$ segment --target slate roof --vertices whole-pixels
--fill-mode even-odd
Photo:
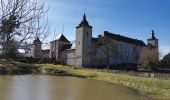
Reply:
[[[152,30],[151,35],[151,37],[147,40],[157,40],[157,38],[155,36],[154,30]]]
[[[63,34],[59,34],[56,38],[56,40],[62,41],[65,42],[70,42]]]
[[[103,31],[105,32],[102,34],[104,37],[108,37],[118,41],[124,42],[128,43],[142,46],[146,46],[146,44],[141,40],[134,39],[127,37],[116,34],[111,33],[107,31]]]
[[[33,42],[35,43],[40,42],[38,43],[42,43],[39,38],[36,38]]]
[[[81,22],[76,28],[82,27],[83,25],[88,26],[92,28],[92,26],[90,26],[86,18],[86,17],[85,13]]]

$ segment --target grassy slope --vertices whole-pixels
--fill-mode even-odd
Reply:
[[[25,63],[24,63],[13,61],[8,61],[4,59],[0,59],[0,67],[19,67],[26,66],[30,67],[32,65]]]
[[[67,75],[73,76],[86,78],[91,79],[104,81],[115,84],[120,85],[121,85],[137,89],[143,91],[144,91],[150,94],[152,98],[159,99],[161,99],[170,100],[170,81],[168,80],[163,80],[151,78],[136,77],[127,75],[115,74],[111,73],[101,72],[93,70],[79,69],[76,70],[72,68],[64,66],[58,65],[46,64],[42,64],[44,65],[37,65],[40,66],[48,73],[54,74],[54,75],[58,73],[65,73]]]
[[[0,75],[13,74],[11,75],[18,74],[29,74],[34,73],[34,71],[38,68],[36,67],[32,64],[24,63],[13,61],[8,61],[4,59],[0,59]]]

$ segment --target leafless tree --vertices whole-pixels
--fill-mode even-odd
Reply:
[[[159,54],[157,49],[155,48],[150,48],[147,47],[143,48],[143,49],[141,53],[139,59],[139,63],[142,65],[140,67],[142,68],[153,67],[159,64]]]
[[[49,31],[48,18],[46,17],[48,9],[49,8],[45,7],[45,2],[41,0],[0,0],[0,35],[1,41],[2,39],[4,43],[3,46],[3,52],[7,52],[10,48],[13,43],[11,43],[13,39],[14,40],[17,41],[17,47],[19,47],[21,43],[25,42],[23,41],[28,41],[37,37],[42,39],[43,40],[48,35]]]
[[[164,56],[161,62],[161,66],[163,67],[167,67],[170,68],[170,51],[168,54]]]

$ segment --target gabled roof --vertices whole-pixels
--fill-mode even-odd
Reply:
[[[111,38],[112,39],[123,42],[133,44],[142,46],[146,46],[146,44],[141,40],[134,39],[127,37],[116,34],[111,33],[107,31],[104,31],[103,35],[102,33],[102,36]]]
[[[59,34],[58,36],[57,34],[56,40],[58,40],[64,42],[70,42],[63,34]]]

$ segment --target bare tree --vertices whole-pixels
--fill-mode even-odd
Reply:
[[[161,65],[164,67],[170,68],[170,51],[168,54],[164,56],[161,62]]]
[[[17,41],[16,46],[19,47],[21,43],[25,42],[23,41],[28,41],[35,38],[39,37],[39,38],[43,39],[48,36],[49,30],[48,21],[46,15],[48,10],[45,6],[45,2],[41,0],[1,0],[0,3],[0,35],[1,41],[2,39],[4,43],[3,46],[3,52],[7,52],[11,50],[10,49],[11,45],[13,45],[12,41],[14,40]]]
[[[150,48],[147,47],[143,48],[143,49],[140,55],[139,59],[140,67],[142,68],[153,67],[159,64],[159,54],[156,48]]]

